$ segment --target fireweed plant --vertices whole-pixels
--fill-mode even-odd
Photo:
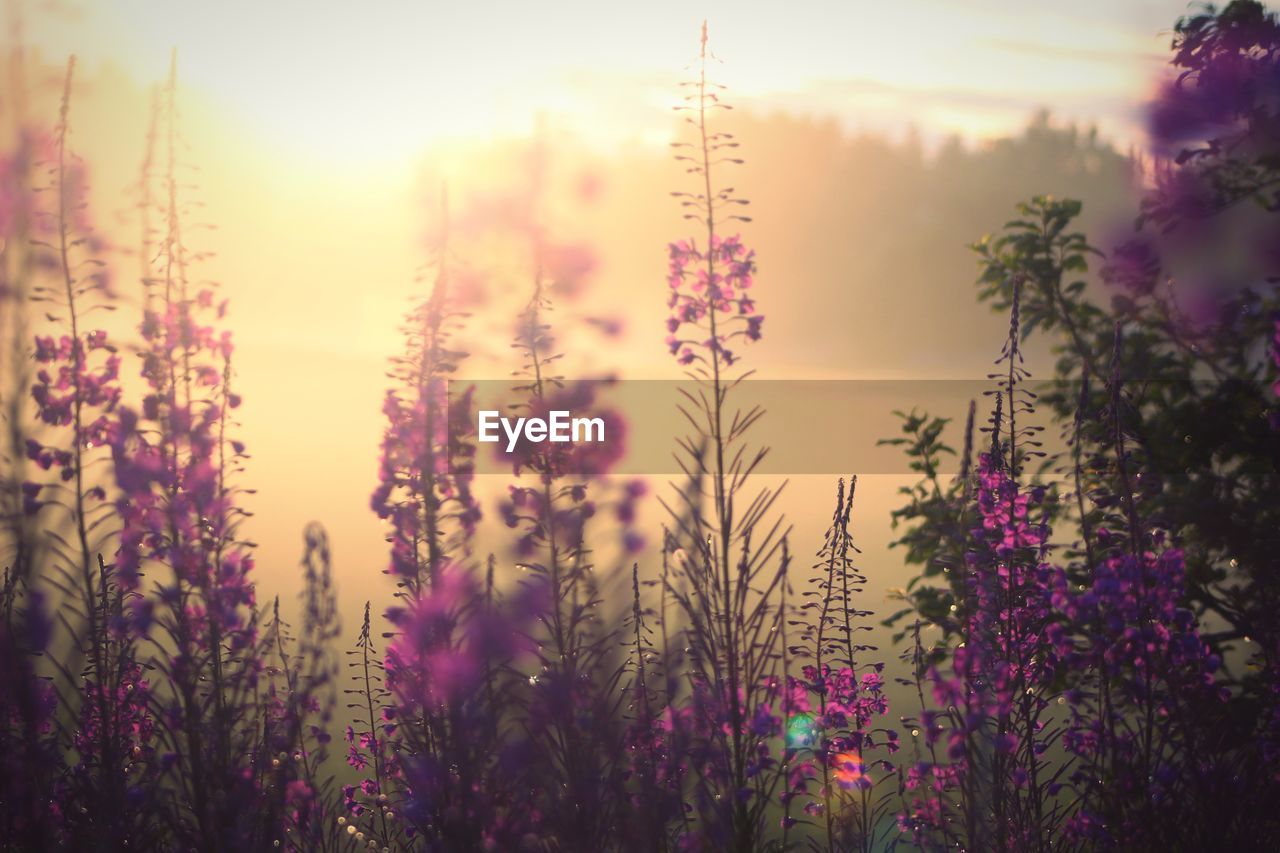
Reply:
[[[1275,736],[1275,649],[1272,617],[1274,557],[1257,549],[1270,542],[1275,489],[1274,376],[1275,262],[1250,235],[1274,226],[1274,202],[1266,190],[1273,146],[1265,94],[1274,90],[1279,25],[1258,3],[1238,2],[1180,20],[1174,38],[1176,77],[1152,107],[1151,128],[1159,144],[1137,228],[1104,253],[1072,227],[1081,203],[1041,196],[1021,205],[1002,233],[978,243],[980,297],[1020,318],[1020,337],[1046,336],[1058,363],[1039,402],[1064,433],[1066,451],[1040,467],[1059,484],[1047,490],[1009,464],[1009,441],[993,445],[977,471],[942,485],[931,472],[947,448],[940,439],[945,422],[913,413],[904,445],[924,479],[895,518],[909,523],[900,540],[923,577],[908,590],[908,610],[942,628],[946,640],[918,656],[917,674],[938,693],[930,712],[964,716],[940,733],[948,745],[946,757],[928,756],[907,786],[921,792],[903,820],[923,845],[980,847],[1071,846],[1082,849],[1263,849],[1276,844],[1275,775],[1258,761]],[[1020,515],[1043,551],[1024,600],[999,612],[1000,621],[1034,615],[1022,635],[1035,640],[1029,661],[1000,651],[994,663],[964,672],[977,630],[991,632],[982,612],[983,556],[994,529],[1016,544]],[[974,703],[999,684],[1007,668],[1028,684],[1024,694],[1040,718],[1041,775],[1016,778],[1012,793],[990,771],[1025,742],[1004,739],[1001,715]],[[1245,239],[1247,267],[1214,276],[1188,266],[1185,248],[1211,236],[1217,240]],[[1040,828],[1041,836],[1019,841],[988,818],[998,806],[1027,802],[1052,823],[1018,821],[1016,829]],[[1112,304],[1101,304],[1086,275],[1094,263]],[[996,577],[1014,579],[1017,565],[997,553]],[[990,728],[997,730],[973,743],[975,723]],[[1227,228],[1227,210],[1241,219]]]
[[[867,581],[854,564],[858,550],[849,531],[857,477],[839,482],[832,521],[817,557],[805,602],[795,609],[808,618],[787,622],[799,626],[801,643],[786,650],[804,661],[798,678],[788,674],[784,704],[786,762],[789,774],[783,798],[788,809],[782,820],[786,830],[798,820],[789,813],[792,798],[808,799],[801,808],[818,830],[810,843],[822,849],[867,851],[880,848],[893,837],[892,808],[896,791],[894,767],[887,756],[898,750],[898,731],[874,724],[888,712],[882,662],[865,663],[863,654],[877,649],[859,640],[859,634],[872,630],[866,620],[871,614],[854,603]],[[818,787],[811,793],[810,781]]]
[[[1011,333],[1001,359],[1010,365],[997,390],[989,450],[981,454],[971,484],[962,491],[971,508],[958,517],[973,519],[949,625],[953,644],[940,661],[924,652],[919,621],[912,632],[920,716],[904,721],[925,740],[903,782],[907,808],[899,821],[921,847],[1024,850],[1064,847],[1083,849],[1202,849],[1225,837],[1252,840],[1271,832],[1266,819],[1236,817],[1210,825],[1206,815],[1170,828],[1165,804],[1213,802],[1219,796],[1209,789],[1241,766],[1218,732],[1230,691],[1215,679],[1222,662],[1202,637],[1195,615],[1181,604],[1187,592],[1181,552],[1141,511],[1127,429],[1131,405],[1122,388],[1123,327],[1115,327],[1107,418],[1112,436],[1111,458],[1089,460],[1095,469],[1109,464],[1122,492],[1108,495],[1099,485],[1078,496],[1077,506],[1093,505],[1100,513],[1101,526],[1080,525],[1091,541],[1071,551],[1082,559],[1055,564],[1050,558],[1049,489],[1021,484],[1022,461],[1037,450],[1019,456],[1017,418],[1034,414],[1025,392],[1016,386],[1028,376],[1017,365],[1021,281],[1013,282]],[[1076,484],[1082,482],[1080,455],[1073,454]]]
[[[1075,494],[1058,509],[1060,520],[1076,528],[1062,543],[1053,594],[1061,617],[1055,646],[1074,670],[1088,641],[1073,632],[1092,631],[1091,642],[1108,637],[1109,655],[1084,667],[1083,687],[1062,697],[1074,719],[1063,745],[1080,756],[1076,783],[1081,809],[1069,824],[1095,845],[1190,848],[1236,843],[1247,847],[1274,842],[1276,825],[1262,802],[1275,795],[1274,775],[1259,763],[1253,739],[1274,743],[1276,648],[1270,610],[1274,558],[1267,552],[1275,490],[1274,451],[1274,266],[1267,252],[1251,250],[1249,279],[1225,278],[1214,288],[1185,267],[1178,245],[1214,234],[1228,240],[1237,229],[1222,230],[1225,211],[1234,210],[1245,233],[1274,226],[1274,207],[1262,191],[1267,182],[1266,131],[1257,98],[1274,86],[1276,20],[1257,3],[1235,3],[1182,20],[1175,31],[1176,82],[1161,93],[1152,112],[1153,131],[1169,158],[1156,161],[1138,230],[1105,255],[1070,228],[1080,203],[1041,197],[1023,206],[1003,234],[979,244],[982,296],[1008,308],[1011,279],[1021,277],[1026,331],[1052,336],[1058,357],[1054,389],[1041,399],[1072,440],[1064,473]],[[928,559],[951,537],[938,523],[955,515],[955,489],[931,507],[907,507],[914,562]],[[959,598],[953,577],[948,587],[922,586],[912,594],[923,615],[950,630],[944,609]],[[1110,310],[1095,302],[1083,279],[1091,258],[1098,258],[1113,297]],[[1162,818],[1171,802],[1182,803],[1176,834]]]
[[[174,69],[155,97],[139,181],[141,320],[136,341],[109,339],[98,317],[122,304],[88,205],[87,166],[75,157],[73,61],[48,132],[16,113],[0,165],[0,326],[3,330],[3,586],[0,590],[0,849],[291,850],[1140,850],[1279,848],[1280,648],[1273,617],[1280,318],[1270,241],[1275,225],[1274,100],[1280,24],[1257,3],[1240,1],[1182,19],[1174,31],[1175,78],[1151,111],[1157,149],[1137,229],[1103,252],[1073,228],[1080,203],[1037,196],[999,233],[976,244],[979,296],[1010,319],[989,395],[971,405],[957,477],[946,476],[947,419],[912,410],[894,439],[919,477],[893,516],[909,564],[920,568],[892,622],[906,642],[897,674],[878,660],[853,531],[854,478],[838,482],[827,532],[801,579],[775,489],[755,485],[765,452],[749,436],[765,412],[736,405],[747,349],[764,331],[754,300],[755,255],[737,233],[746,202],[722,182],[740,144],[715,121],[724,104],[706,34],[681,112],[687,134],[674,148],[691,184],[673,193],[695,233],[667,247],[667,347],[688,378],[678,450],[684,476],[664,502],[670,519],[660,546],[647,550],[636,523],[645,485],[609,476],[621,445],[523,443],[510,456],[510,485],[492,513],[481,513],[471,390],[460,390],[471,270],[451,233],[447,206],[395,361],[372,509],[387,525],[389,594],[348,631],[340,624],[328,537],[317,524],[305,529],[296,619],[255,601],[252,546],[242,535],[244,446],[236,439],[233,343],[216,286],[200,279]],[[594,260],[548,226],[546,150],[538,143],[528,161],[528,193],[494,228],[518,239],[528,276],[514,331],[510,409],[530,417],[561,408],[605,417],[612,437],[626,426],[606,402],[610,378],[568,380],[564,304],[581,291]],[[1180,244],[1221,234],[1224,211],[1247,209],[1256,270],[1215,290],[1187,265]],[[1057,363],[1035,394],[1023,359],[1033,336],[1046,340]],[[888,681],[904,685],[918,707],[889,726]],[[4,108],[25,110],[19,74]]]
[[[261,767],[263,803],[267,824],[281,829],[271,846],[300,850],[333,851],[349,848],[336,819],[335,778],[326,766],[337,699],[338,666],[333,645],[341,634],[327,533],[320,525],[312,523],[304,532],[304,551],[302,560],[301,629],[295,638],[290,625],[281,618],[278,599],[273,602],[271,616],[264,622],[262,650],[264,682],[257,699],[264,754],[271,757]]]
[[[534,760],[550,777],[541,817],[547,836],[587,849],[607,844],[619,817],[622,732],[617,708],[624,698],[618,687],[620,638],[600,615],[602,603],[587,533],[599,499],[585,476],[575,476],[585,463],[593,473],[602,473],[610,460],[586,460],[591,445],[563,448],[548,443],[517,448],[513,474],[526,476],[509,487],[509,498],[500,508],[507,525],[517,532],[516,557],[530,595],[538,598],[534,636],[537,669],[528,677],[528,694],[521,714]],[[518,414],[538,416],[560,408],[586,412],[595,405],[592,382],[567,383],[559,371],[560,356],[550,320],[554,308],[545,277],[545,239],[536,213],[531,220],[533,280],[529,301],[519,318],[514,347],[521,357]],[[532,159],[531,206],[539,202],[545,156],[539,150]]]
[[[448,344],[465,320],[450,291],[460,261],[450,248],[447,212],[437,246],[430,292],[408,317],[406,355],[394,363],[397,384],[384,408],[389,420],[374,510],[391,523],[392,566],[402,602],[386,614],[394,627],[384,660],[379,662],[367,619],[352,663],[360,728],[348,728],[349,764],[373,777],[346,789],[347,811],[342,823],[356,840],[371,845],[417,842],[441,849],[526,846],[533,838],[556,838],[566,847],[598,848],[616,842],[622,790],[621,651],[619,639],[596,614],[600,602],[584,528],[601,504],[587,499],[588,482],[613,460],[581,448],[547,454],[523,445],[510,459],[517,481],[498,513],[517,534],[512,553],[523,573],[515,592],[506,598],[496,590],[492,556],[481,580],[471,546],[481,512],[470,490],[474,467],[471,391],[449,400],[449,382],[464,356]],[[589,408],[595,394],[591,383],[566,383],[559,375],[550,324],[551,292],[557,289],[555,254],[535,213],[542,179],[542,157],[535,151],[528,205],[520,232],[532,245],[532,296],[518,319],[515,350],[523,356],[514,393],[520,412]],[[630,484],[610,506],[622,523],[624,546],[639,547],[629,525],[641,490]]]
[[[148,834],[147,817],[128,810],[126,798],[150,782],[138,760],[151,752],[153,729],[148,706],[148,685],[136,655],[135,638],[121,629],[126,593],[101,555],[117,521],[102,476],[117,423],[115,409],[121,398],[120,357],[104,331],[84,328],[95,313],[115,308],[104,264],[93,255],[103,249],[90,224],[84,174],[70,149],[70,111],[75,59],[68,63],[54,144],[56,157],[50,171],[56,196],[54,238],[44,247],[54,255],[61,287],[35,287],[31,300],[49,307],[46,316],[69,334],[36,336],[35,359],[40,366],[30,390],[41,423],[56,430],[41,441],[27,439],[27,456],[39,470],[58,474],[32,491],[33,511],[41,516],[50,540],[45,565],[48,580],[64,596],[58,619],[67,630],[71,646],[54,663],[61,677],[81,703],[72,742],[79,759],[63,782],[70,800],[81,805],[65,816],[68,838],[119,845]],[[59,524],[49,517],[59,509],[67,514],[66,524]],[[122,776],[133,785],[119,785]]]
[[[786,528],[773,511],[778,492],[765,487],[749,497],[747,480],[767,452],[747,445],[746,434],[764,412],[735,410],[729,397],[734,386],[751,374],[734,368],[738,346],[759,339],[763,319],[750,296],[755,274],[754,252],[723,230],[750,219],[739,212],[748,202],[714,181],[718,166],[742,163],[733,153],[739,144],[729,132],[713,130],[712,115],[730,108],[721,98],[722,87],[707,78],[711,55],[704,24],[696,78],[685,83],[685,102],[679,108],[694,139],[673,143],[676,157],[696,183],[693,189],[672,193],[702,233],[669,246],[668,347],[694,383],[680,409],[693,430],[678,442],[686,479],[670,505],[678,562],[665,587],[685,619],[687,698],[671,714],[672,737],[683,739],[688,754],[687,793],[696,816],[681,833],[681,844],[706,849],[751,850],[765,842],[769,812],[787,784],[788,768],[777,746],[784,722],[778,710],[787,688],[781,665],[785,616],[780,602],[787,580]]]
[[[369,774],[360,786],[346,788],[350,833],[380,846],[415,839],[433,849],[477,849],[487,844],[509,845],[522,834],[521,821],[529,817],[513,807],[510,776],[503,776],[504,705],[495,696],[506,698],[504,667],[517,652],[515,628],[494,595],[492,563],[480,579],[470,545],[482,512],[471,492],[475,449],[470,436],[472,411],[468,393],[450,401],[448,383],[466,354],[452,348],[451,339],[467,319],[457,307],[450,288],[458,262],[450,248],[447,206],[434,256],[430,290],[406,318],[406,354],[392,366],[398,388],[388,393],[384,409],[389,421],[384,440],[380,484],[371,501],[376,512],[391,524],[392,559],[388,572],[396,581],[401,602],[386,613],[394,628],[384,661],[377,661],[367,613],[353,667],[361,730],[347,729],[350,765]]]
[[[1027,463],[1040,454],[1031,395],[1021,384],[1028,378],[1020,348],[1019,285],[1015,283],[1009,335],[999,360],[989,449],[979,454],[969,499],[972,523],[962,569],[956,609],[958,642],[950,652],[949,668],[934,666],[915,675],[930,682],[938,709],[922,706],[919,717],[905,721],[926,744],[928,757],[909,769],[903,782],[909,807],[900,820],[918,842],[977,849],[1025,850],[1047,848],[1061,818],[1056,797],[1062,770],[1049,766],[1044,757],[1060,733],[1048,713],[1058,661],[1047,642],[1051,616],[1046,595],[1048,526],[1044,512],[1046,489],[1021,484]],[[947,761],[938,761],[939,742],[945,743]],[[912,664],[924,667],[918,654]]]
[[[245,512],[237,506],[234,479],[244,447],[229,437],[231,412],[241,400],[230,388],[232,345],[230,332],[216,328],[225,313],[225,302],[215,305],[215,285],[196,280],[193,268],[202,257],[188,248],[179,145],[175,60],[161,105],[164,158],[161,199],[163,230],[145,287],[158,290],[144,312],[140,358],[145,391],[140,407],[122,407],[112,447],[122,528],[115,560],[118,577],[128,591],[149,593],[136,598],[127,618],[129,629],[154,647],[153,680],[164,684],[154,700],[160,771],[168,777],[173,830],[193,844],[214,842],[225,847],[268,842],[273,832],[246,803],[256,800],[265,757],[254,700],[261,672],[250,547],[236,535]]]
[[[55,839],[57,807],[74,800],[83,815],[91,802],[110,818],[103,829],[118,841],[129,833],[128,820],[118,817],[120,787],[114,779],[107,786],[103,773],[122,774],[136,733],[129,728],[146,694],[124,695],[137,675],[129,642],[106,629],[119,595],[96,551],[114,523],[100,481],[103,453],[118,396],[119,357],[103,332],[84,327],[95,314],[113,308],[109,282],[95,254],[101,250],[87,211],[85,171],[70,149],[70,113],[74,60],[68,63],[56,127],[48,138],[20,125],[17,150],[5,166],[6,185],[4,301],[15,365],[5,414],[10,463],[5,520],[7,555],[3,591],[6,667],[5,747],[20,761],[6,773],[6,801],[16,805],[4,820],[18,843],[41,845]],[[54,647],[54,626],[46,606],[56,590],[68,600],[58,619],[69,631],[68,648]],[[32,352],[25,310],[30,303],[44,303],[49,334],[36,335]],[[80,763],[65,775],[56,772],[58,750],[70,741],[80,755]],[[42,679],[34,660],[46,651],[57,662],[57,678]],[[79,715],[80,731],[65,731],[56,715],[62,696],[69,713]],[[36,428],[27,432],[26,400],[34,402]],[[35,376],[24,366],[35,362]]]

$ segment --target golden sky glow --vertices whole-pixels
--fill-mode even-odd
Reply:
[[[720,2],[622,4],[591,2],[274,2],[172,3],[112,0],[69,7],[33,18],[29,39],[53,57],[75,51],[89,66],[110,61],[141,82],[163,77],[170,45],[180,49],[184,80],[264,138],[291,152],[354,170],[399,168],[428,141],[527,132],[536,114],[548,114],[604,142],[666,139],[673,82],[693,55],[698,22],[711,20],[714,47],[726,61],[722,76],[741,104],[832,114],[851,127],[898,130],[914,124],[928,137],[953,132],[985,138],[1018,127],[1033,107],[1051,103],[1061,117],[1094,120],[1113,138],[1134,133],[1131,94],[1149,82],[1167,41],[1167,28],[1184,7],[1178,2],[1019,3],[1008,0],[751,4]]]

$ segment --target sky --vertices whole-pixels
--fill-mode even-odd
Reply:
[[[178,56],[185,161],[200,205],[191,216],[210,228],[186,233],[212,256],[203,272],[231,298],[243,437],[250,448],[251,523],[266,594],[291,591],[303,525],[317,519],[330,526],[347,613],[371,594],[386,595],[384,530],[367,507],[375,477],[387,359],[403,345],[397,328],[416,283],[444,181],[463,213],[523,179],[511,169],[536,126],[549,128],[562,187],[603,186],[594,207],[562,211],[554,228],[599,250],[593,310],[629,321],[622,337],[575,354],[584,362],[617,362],[629,375],[679,375],[662,342],[665,246],[685,228],[667,192],[684,177],[665,152],[679,127],[672,113],[707,19],[719,78],[746,122],[741,190],[757,202],[746,236],[760,251],[759,296],[768,321],[756,364],[771,378],[984,375],[1006,322],[974,304],[968,242],[1002,222],[1014,202],[1032,192],[1084,193],[1113,196],[1124,195],[1116,167],[1062,172],[1050,183],[1038,160],[1019,161],[1018,174],[947,175],[984,184],[959,193],[929,186],[930,175],[891,174],[884,162],[920,169],[860,132],[918,141],[935,151],[953,134],[979,152],[1023,131],[1035,110],[1050,107],[1057,123],[1091,126],[1122,151],[1142,142],[1141,106],[1161,72],[1181,2],[1077,0],[1071,4],[1006,0],[859,2],[452,2],[176,2],[35,0],[20,5],[31,65],[42,67],[43,113],[54,116],[65,56],[77,55],[72,145],[90,164],[97,219],[121,250],[113,260],[127,279],[137,227],[131,211],[148,116],[149,88],[167,76],[172,48]],[[869,572],[881,591],[906,580],[887,519],[903,477],[865,479],[858,491]],[[525,281],[493,269],[495,301],[474,323],[484,334],[467,344],[498,365],[507,356],[512,307],[521,304]],[[817,542],[834,477],[793,482],[787,504],[801,536]],[[878,234],[891,207],[900,234]]]
[[[429,141],[527,131],[537,114],[550,114],[606,145],[630,138],[662,142],[669,136],[673,83],[696,54],[698,26],[708,20],[723,80],[744,106],[831,114],[852,128],[898,131],[915,126],[927,139],[953,133],[984,139],[1016,128],[1031,109],[1050,103],[1062,117],[1095,121],[1109,137],[1128,141],[1139,133],[1131,95],[1158,71],[1172,22],[1186,7],[1175,0],[1085,0],[1068,4],[1009,0],[789,3],[682,2],[605,3],[589,0],[566,2],[296,2],[167,3],[132,0],[74,4],[61,0],[52,13],[30,16],[29,41],[54,57],[75,52],[88,67],[112,62],[140,81],[163,78],[171,45],[180,50],[183,79],[268,142],[299,156],[368,172],[399,168]]]

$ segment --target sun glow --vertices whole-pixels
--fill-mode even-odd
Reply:
[[[816,31],[790,14],[764,13],[746,19],[725,3],[655,3],[618,20],[587,2],[539,6],[511,3],[429,4],[384,0],[369,7],[284,0],[275,3],[165,4],[149,0],[121,0],[115,3],[91,3],[54,25],[36,18],[28,37],[50,57],[76,52],[89,67],[108,62],[144,86],[166,76],[170,49],[177,47],[184,88],[242,123],[256,138],[329,168],[368,172],[400,168],[440,141],[527,135],[542,115],[598,144],[638,141],[649,146],[669,137],[672,121],[667,98],[697,49],[690,37],[705,16],[710,20],[726,64],[712,66],[740,106],[835,115],[847,126],[896,132],[917,126],[926,136],[956,132],[983,138],[1018,128],[1029,110],[1082,81],[1095,94],[1079,107],[1115,135],[1126,133],[1132,116],[1095,114],[1108,95],[1141,84],[1142,56],[1156,46],[1119,31],[1089,30],[1088,40],[1101,46],[1093,55],[1075,55],[1061,46],[1080,42],[1088,21],[1038,11],[1013,21],[991,9],[953,10],[941,4],[928,7],[935,24],[923,28],[916,14],[892,6],[825,9],[830,22]],[[1028,64],[1029,50],[1047,60]]]

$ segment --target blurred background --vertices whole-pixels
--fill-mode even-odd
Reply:
[[[473,354],[466,370],[477,379],[502,379],[517,365],[510,344],[515,315],[529,297],[529,230],[548,234],[566,375],[679,378],[665,345],[666,245],[688,230],[671,193],[689,178],[668,148],[682,133],[676,106],[706,18],[731,112],[720,119],[741,141],[744,164],[721,178],[753,202],[743,236],[760,260],[755,297],[767,325],[745,362],[766,379],[981,379],[999,351],[1008,321],[976,303],[971,243],[1011,219],[1015,202],[1044,191],[1085,201],[1083,224],[1100,244],[1126,230],[1135,207],[1134,164],[1145,144],[1142,106],[1163,75],[1172,22],[1187,9],[1181,2],[1083,0],[1067,8],[1000,0],[758,4],[661,2],[623,5],[593,3],[225,2],[217,5],[105,0],[8,5],[8,75],[25,74],[31,116],[53,125],[67,55],[77,55],[72,146],[88,163],[98,225],[115,253],[118,292],[137,307],[138,186],[153,95],[176,50],[184,161],[190,188],[188,247],[207,254],[198,277],[216,280],[230,300],[242,437],[249,447],[250,537],[258,543],[260,598],[294,598],[303,525],[315,519],[329,527],[349,630],[364,599],[390,600],[384,528],[367,506],[375,481],[387,360],[403,347],[398,326],[440,231],[444,187],[471,321],[462,346]],[[914,479],[904,472],[862,477],[854,520],[872,610],[896,610],[883,600],[909,575],[890,543],[895,490]],[[793,477],[782,507],[796,526],[794,550],[803,557],[819,547],[837,474]],[[649,501],[640,520],[656,544],[663,510]]]

